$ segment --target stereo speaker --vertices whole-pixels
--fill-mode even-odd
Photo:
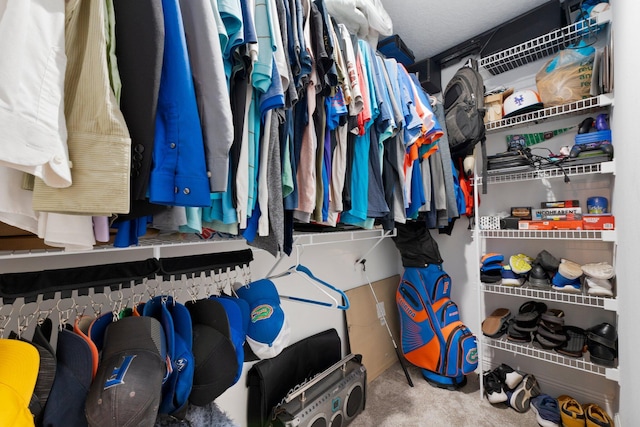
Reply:
[[[290,392],[280,405],[275,409],[276,425],[282,425],[288,427],[340,427],[347,426],[358,414],[364,410],[366,398],[366,369],[360,362],[359,355],[350,354],[309,381]]]

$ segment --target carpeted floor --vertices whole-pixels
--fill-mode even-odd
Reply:
[[[485,398],[481,399],[479,392],[479,376],[469,374],[467,385],[456,391],[449,391],[431,386],[423,378],[418,368],[409,365],[409,372],[415,387],[410,387],[399,362],[368,384],[365,410],[350,423],[348,427],[370,427],[374,426],[387,427],[420,427],[424,426],[453,427],[484,427],[505,426],[534,427],[539,426],[532,410],[520,414],[505,404],[492,405]]]

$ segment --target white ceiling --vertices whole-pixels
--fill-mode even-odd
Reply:
[[[429,58],[490,29],[502,23],[518,16],[548,1],[549,0],[380,0],[393,22],[393,33],[399,35],[405,43],[414,53],[416,60]]]

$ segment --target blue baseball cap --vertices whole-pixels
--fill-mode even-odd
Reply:
[[[162,400],[159,412],[163,414],[176,415],[185,411],[193,383],[194,369],[194,358],[192,350],[193,338],[192,325],[190,313],[183,304],[174,301],[171,296],[161,295],[153,298],[144,304],[143,315],[153,317],[160,321],[165,333],[168,364],[168,374],[162,386]]]
[[[237,382],[242,372],[244,360],[244,344],[246,339],[246,335],[249,322],[250,311],[247,302],[239,298],[223,296],[221,297],[211,297],[222,305],[226,313],[228,319],[230,332],[230,337],[234,347],[238,365],[238,369],[233,384]]]
[[[266,359],[277,356],[290,342],[290,328],[285,314],[280,305],[280,298],[274,283],[267,279],[262,279],[236,289],[237,296],[248,303],[250,310],[249,323],[246,340],[252,350],[259,359]]]

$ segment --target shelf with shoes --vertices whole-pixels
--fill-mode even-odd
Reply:
[[[550,350],[546,350],[535,347],[528,343],[518,343],[510,341],[506,338],[495,338],[483,337],[483,341],[486,346],[492,348],[502,350],[540,360],[602,376],[613,381],[619,382],[619,373],[617,368],[610,368],[587,361],[583,357],[577,358],[567,357]]]
[[[483,283],[482,291],[487,293],[514,296],[526,298],[533,298],[538,300],[555,302],[589,307],[600,308],[605,310],[617,312],[618,308],[618,302],[616,298],[561,292],[553,290],[544,290],[523,286],[518,287],[487,283]]]

